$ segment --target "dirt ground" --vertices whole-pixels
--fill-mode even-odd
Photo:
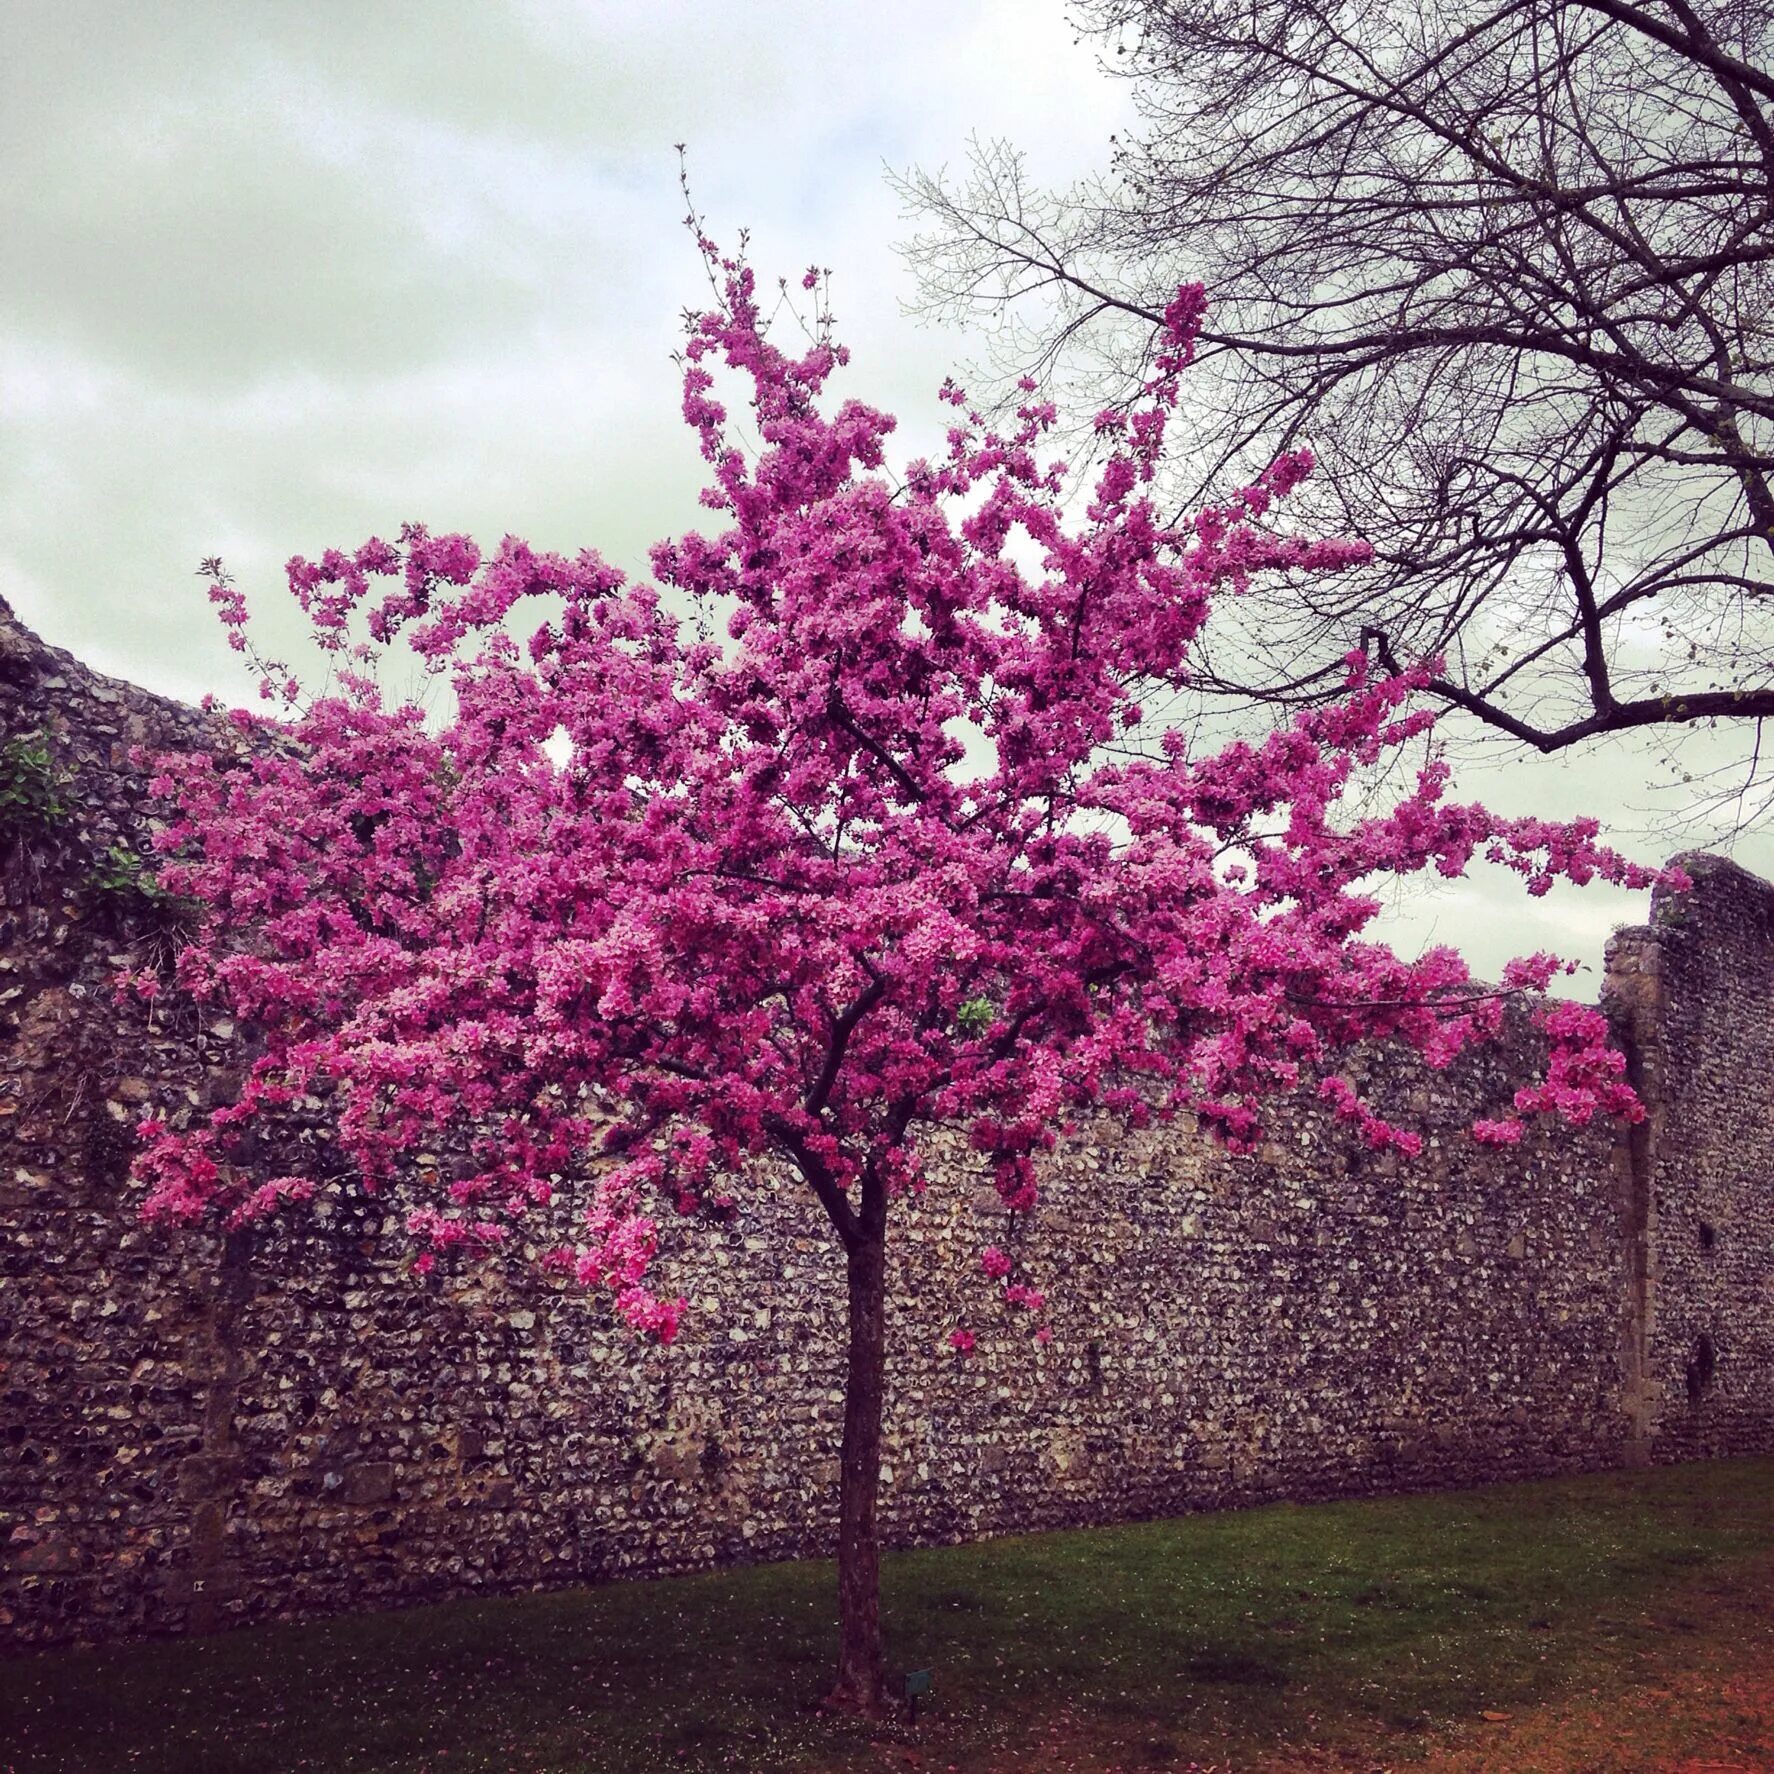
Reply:
[[[1173,1774],[1774,1774],[1774,1560],[1760,1560],[1723,1591],[1700,1585],[1684,1594],[1665,1634],[1609,1662],[1586,1666],[1565,1693],[1541,1703],[1441,1722],[1417,1734],[1363,1737],[1344,1721],[1324,1720],[1326,1741],[1253,1754],[1246,1748],[1171,1756],[1167,1743],[1133,1759],[1107,1759],[1082,1722],[1056,1718],[1039,1747],[988,1769],[990,1774],[1143,1774],[1162,1768]],[[940,1753],[901,1752],[902,1765],[941,1774],[969,1774],[979,1763],[948,1763]]]
[[[1381,1746],[1356,1752],[1293,1752],[1252,1765],[1225,1764],[1228,1774],[1345,1774],[1774,1774],[1774,1625],[1748,1629],[1735,1609],[1727,1620],[1670,1645],[1668,1657],[1642,1656],[1639,1666],[1541,1705],[1451,1722],[1428,1742],[1391,1755]],[[1194,1764],[1196,1774],[1207,1774],[1212,1764]]]
[[[1460,1723],[1424,1760],[1404,1765],[1432,1774],[1479,1774],[1497,1769],[1524,1774],[1774,1774],[1774,1648],[1764,1642],[1750,1657],[1721,1657],[1710,1667],[1686,1669],[1609,1693],[1588,1692],[1511,1717]]]

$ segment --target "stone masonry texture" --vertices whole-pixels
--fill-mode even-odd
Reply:
[[[41,733],[66,781],[64,818],[0,840],[0,1646],[24,1649],[822,1553],[832,1547],[841,1402],[842,1262],[817,1212],[791,1192],[748,1196],[734,1224],[667,1253],[694,1310],[671,1350],[638,1344],[597,1302],[512,1263],[414,1280],[396,1212],[355,1198],[230,1238],[145,1230],[127,1177],[132,1123],[147,1105],[187,1114],[225,1092],[240,1040],[229,1023],[114,1001],[112,976],[172,940],[166,908],[119,882],[105,852],[145,843],[144,788],[130,749],[231,744],[227,723],[98,675],[39,641],[0,602],[0,742]],[[1376,1157],[1306,1102],[1284,1106],[1262,1153],[1234,1159],[1184,1126],[1131,1136],[1105,1124],[1058,1153],[1017,1249],[1028,1279],[1049,1291],[1052,1344],[997,1318],[976,1254],[1007,1231],[994,1192],[967,1179],[962,1158],[896,1225],[884,1527],[892,1544],[928,1543],[1285,1498],[1299,1501],[1774,1448],[1774,889],[1719,858],[1693,857],[1694,891],[1655,900],[1651,925],[1615,937],[1605,993],[1651,1114],[1639,1129],[1539,1127],[1515,1150],[1480,1149],[1464,1129],[1504,1105],[1534,1061],[1528,1028],[1439,1074],[1384,1046],[1364,1055],[1354,1080],[1427,1135],[1421,1158]],[[945,1336],[963,1317],[980,1335],[973,1357],[955,1357]]]

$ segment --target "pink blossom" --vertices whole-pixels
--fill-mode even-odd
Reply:
[[[1188,285],[1169,302],[1145,397],[1096,423],[1106,458],[1082,487],[1047,450],[1056,411],[1030,383],[1012,417],[993,425],[950,383],[944,449],[893,474],[891,415],[830,389],[846,358],[822,317],[795,350],[770,335],[751,268],[704,244],[718,298],[688,323],[681,406],[707,466],[703,521],[650,551],[655,583],[632,583],[606,560],[404,526],[397,536],[288,562],[287,585],[335,669],[308,700],[288,665],[252,656],[284,718],[238,713],[242,755],[158,759],[154,779],[171,816],[156,845],[163,884],[206,908],[175,969],[178,989],[262,1031],[237,1101],[182,1129],[150,1118],[136,1165],[154,1219],[240,1223],[300,1203],[315,1179],[255,1171],[254,1123],[315,1092],[329,1114],[328,1177],[398,1201],[422,1250],[479,1258],[521,1236],[644,1335],[670,1341],[686,1302],[653,1286],[667,1214],[686,1238],[784,1183],[809,1190],[847,1243],[890,1221],[894,1202],[979,1167],[1009,1215],[1032,1212],[1058,1129],[1106,1110],[1136,1123],[1185,1114],[1238,1151],[1260,1146],[1271,1101],[1306,1084],[1358,1140],[1413,1155],[1420,1137],[1379,1113],[1338,1066],[1367,1041],[1396,1040],[1439,1067],[1500,1030],[1502,1007],[1446,948],[1407,959],[1373,938],[1377,881],[1500,867],[1537,894],[1559,879],[1644,887],[1658,877],[1604,846],[1595,822],[1506,817],[1454,798],[1447,765],[1432,760],[1378,801],[1369,792],[1431,728],[1429,660],[1388,676],[1353,651],[1341,694],[1253,737],[1214,747],[1192,725],[1188,689],[1217,603],[1276,573],[1321,579],[1367,559],[1359,541],[1294,535],[1279,518],[1314,463],[1292,451],[1221,503],[1173,521],[1153,495],[1207,299]],[[1474,1132],[1509,1144],[1528,1115],[1640,1114],[1597,1012],[1541,1006],[1548,1068]],[[993,1245],[978,1260],[1009,1304],[1039,1314],[1046,1301]],[[208,593],[230,638],[251,652],[244,597],[213,561]],[[1505,973],[1506,992],[1541,991],[1563,963],[1536,954]],[[393,690],[416,674],[446,677],[442,715]],[[963,1131],[972,1163],[931,1164],[940,1130]]]
[[[1511,1118],[1481,1118],[1474,1121],[1471,1129],[1474,1139],[1482,1144],[1502,1146],[1519,1144],[1525,1132],[1524,1123]]]
[[[1539,895],[1559,879],[1645,887],[1660,877],[1602,845],[1596,822],[1507,817],[1457,799],[1444,761],[1395,768],[1433,738],[1432,659],[1384,675],[1353,651],[1338,695],[1224,745],[1205,740],[1191,691],[1218,605],[1279,574],[1308,583],[1367,562],[1364,542],[1293,533],[1286,503],[1313,463],[1294,451],[1218,503],[1177,518],[1155,496],[1207,299],[1194,285],[1168,303],[1144,394],[1096,427],[1103,459],[1083,486],[1048,449],[1056,411],[1031,385],[999,424],[945,383],[946,437],[936,457],[889,467],[893,417],[829,386],[846,361],[822,301],[794,350],[770,336],[752,271],[696,231],[716,300],[687,323],[680,404],[707,467],[702,522],[649,551],[654,583],[633,583],[594,550],[555,555],[506,536],[495,549],[420,526],[288,564],[287,583],[329,665],[316,695],[252,644],[244,602],[217,561],[205,564],[212,602],[280,714],[234,713],[239,753],[154,760],[168,818],[155,843],[161,883],[204,909],[173,970],[178,991],[257,1030],[237,1099],[182,1126],[148,1117],[135,1166],[152,1220],[233,1225],[355,1187],[405,1213],[420,1273],[525,1246],[659,1345],[676,1338],[688,1303],[658,1282],[663,1208],[680,1243],[745,1211],[754,1192],[804,1189],[832,1227],[852,1299],[878,1309],[899,1202],[987,1178],[1011,1224],[1035,1210],[1058,1132],[1108,1113],[1134,1126],[1184,1116],[1237,1152],[1259,1148],[1272,1101],[1314,1087],[1347,1137],[1413,1157],[1422,1142],[1367,1101],[1350,1058],[1386,1040],[1439,1067],[1500,1032],[1505,996],[1477,987],[1453,950],[1399,956],[1371,932],[1387,882],[1499,867]],[[1477,1125],[1479,1140],[1511,1143],[1527,1115],[1642,1115],[1596,1011],[1538,1005],[1547,1068]],[[260,1175],[259,1152],[289,1149],[277,1119],[298,1102],[324,1105],[313,1175]],[[843,1537],[842,1611],[856,1638],[877,1634],[864,1536]],[[1009,1305],[1038,1316],[1046,1302],[995,1245],[979,1261]],[[1105,1172],[1093,1212],[1140,1212],[1144,1180]],[[1504,994],[1543,989],[1560,963],[1530,955],[1505,974]],[[878,1485],[866,1438],[846,1438],[845,1487]],[[852,1405],[882,1396],[879,1357],[852,1387]],[[443,677],[432,705],[398,687]],[[957,1325],[946,1344],[965,1357],[976,1334]]]

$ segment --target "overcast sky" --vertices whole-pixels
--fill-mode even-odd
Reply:
[[[110,672],[170,694],[252,700],[252,687],[211,620],[194,569],[221,554],[261,609],[279,597],[285,559],[394,532],[404,520],[570,550],[589,544],[638,571],[647,542],[695,524],[700,459],[677,414],[678,315],[703,289],[682,216],[672,144],[687,143],[698,206],[720,238],[748,226],[761,276],[830,266],[841,333],[855,353],[848,388],[899,414],[908,455],[940,435],[935,387],[978,343],[903,317],[912,287],[892,248],[906,232],[883,168],[959,161],[971,132],[1013,138],[1040,179],[1060,183],[1104,165],[1127,99],[1067,28],[1059,0],[901,0],[890,7],[758,0],[216,0],[0,0],[0,591],[42,636]],[[1456,941],[1489,973],[1509,954],[1550,945],[1597,964],[1608,928],[1644,916],[1642,899],[1589,889],[1530,903],[1508,882],[1473,882],[1409,898],[1396,929],[1401,942]],[[1461,784],[1515,810],[1617,815],[1635,855],[1656,859],[1674,844],[1647,814],[1643,755],[1619,749],[1581,760],[1533,763],[1504,752]],[[1737,854],[1768,873],[1774,847],[1755,839]]]

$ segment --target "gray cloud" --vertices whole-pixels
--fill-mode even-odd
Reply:
[[[905,454],[934,447],[944,423],[932,391],[978,340],[915,328],[898,311],[908,290],[891,244],[901,227],[880,166],[955,159],[971,129],[1022,140],[1041,179],[1062,181],[1102,165],[1125,100],[1072,41],[1057,1],[993,0],[967,8],[917,0],[888,9],[763,0],[612,6],[597,0],[251,0],[0,0],[0,589],[46,637],[117,673],[176,694],[250,699],[253,688],[207,615],[193,568],[221,552],[255,598],[271,648],[293,653],[300,636],[277,594],[283,560],[420,521],[570,550],[589,543],[635,571],[650,539],[694,525],[701,464],[676,412],[677,312],[702,293],[695,256],[681,229],[672,142],[689,143],[698,204],[724,239],[750,223],[761,274],[832,266],[842,329],[857,357],[845,389],[900,413]],[[1403,941],[1455,941],[1488,970],[1522,948],[1574,948],[1596,960],[1604,930],[1640,905],[1595,891],[1528,902],[1508,881],[1405,889],[1391,925]],[[1667,822],[1649,801],[1645,755],[1620,749],[1556,763],[1487,750],[1460,787],[1521,811],[1625,813],[1646,856],[1669,848]],[[1765,840],[1739,848],[1750,866],[1774,866]],[[1708,755],[1702,735],[1683,741],[1688,765]]]

